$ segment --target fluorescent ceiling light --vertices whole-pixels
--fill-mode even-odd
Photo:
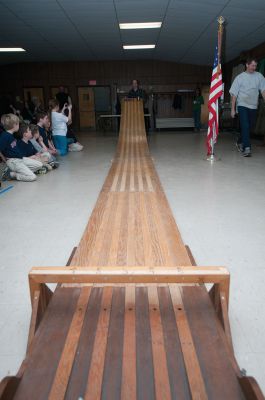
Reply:
[[[144,29],[157,28],[161,28],[162,22],[146,22],[144,23],[119,23],[120,29]]]
[[[0,52],[24,52],[26,51],[22,48],[0,48]]]
[[[155,44],[152,44],[148,45],[123,45],[123,48],[128,50],[133,49],[151,49],[155,48]]]

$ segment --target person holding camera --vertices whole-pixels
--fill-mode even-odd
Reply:
[[[55,95],[57,102],[58,100],[59,106],[59,110],[61,111],[66,103],[70,105],[72,105],[72,101],[70,96],[66,93],[66,89],[62,86],[59,87],[59,92]],[[68,113],[68,109],[65,109],[66,113]]]
[[[68,153],[68,145],[74,142],[73,139],[67,138],[68,124],[71,124],[72,120],[72,105],[65,103],[60,112],[60,109],[58,101],[53,99],[49,101],[49,106],[51,113],[51,123],[52,127],[53,139],[54,143],[59,155],[63,156]],[[65,115],[66,108],[68,111],[68,116]]]

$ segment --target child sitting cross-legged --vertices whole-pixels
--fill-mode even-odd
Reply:
[[[43,168],[43,163],[31,156],[24,156],[18,147],[16,138],[13,136],[19,129],[19,119],[16,115],[12,114],[4,114],[1,118],[1,123],[4,129],[0,136],[0,150],[3,159],[6,163],[7,167],[2,178],[3,179],[15,179],[19,181],[23,181],[28,182],[36,180],[36,175],[33,173],[38,171]]]
[[[42,137],[40,134],[38,126],[36,125],[31,124],[29,127],[31,131],[32,137],[30,140],[31,143],[35,149],[41,156],[46,158],[48,163],[51,167],[55,169],[59,166],[59,164],[56,159],[56,158],[52,153],[49,146],[49,150],[45,145]],[[49,166],[48,169],[50,169]]]
[[[52,155],[56,155],[57,154],[57,150],[55,148],[48,135],[47,126],[50,126],[49,117],[47,112],[41,112],[36,115],[37,122],[37,126],[39,130],[40,136],[40,141],[42,140],[43,145],[46,147],[46,151],[49,151]]]
[[[52,170],[52,167],[48,164],[49,158],[49,154],[41,153],[37,151],[31,142],[32,136],[31,130],[28,124],[20,124],[19,130],[16,136],[18,139],[17,145],[23,157],[28,157],[32,159],[40,161],[42,163],[42,167],[37,173],[41,174],[45,174],[48,170]]]

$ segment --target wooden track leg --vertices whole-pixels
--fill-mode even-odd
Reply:
[[[29,279],[31,295],[32,307],[32,312],[29,331],[27,347],[27,353],[28,353],[30,346],[35,334],[38,327],[41,321],[47,307],[52,296],[53,292],[49,289],[47,285],[43,284],[38,285],[33,280]],[[77,247],[74,247],[68,260],[66,266],[70,266],[72,260],[76,251]],[[61,284],[58,284],[57,287],[61,286]]]
[[[8,376],[3,379],[0,384],[0,399],[3,400],[10,400],[14,398],[15,394],[21,380],[21,379],[15,376]]]
[[[187,245],[185,245],[186,250],[188,254],[189,259],[190,259],[192,267],[193,266],[197,266],[195,259],[193,255],[189,246]]]
[[[40,284],[38,290],[35,290],[32,299],[32,312],[29,331],[28,341],[27,348],[27,353],[29,350],[30,346],[35,334],[38,327],[41,321],[47,307],[49,303],[53,293],[48,287],[46,284]]]
[[[246,399],[251,400],[265,400],[265,398],[258,384],[254,378],[252,377],[242,376],[244,377],[239,377],[238,380],[245,396],[246,396]]]

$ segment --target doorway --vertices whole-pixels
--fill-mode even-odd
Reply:
[[[94,93],[93,88],[89,87],[79,87],[78,90],[79,115],[80,126],[80,130],[89,129],[95,129],[95,110]]]
[[[111,114],[111,93],[110,86],[91,86],[89,87],[79,87],[78,90],[79,116],[80,126],[80,130],[88,129],[95,130],[100,130],[101,128],[100,120],[101,120],[100,116],[106,114]]]

